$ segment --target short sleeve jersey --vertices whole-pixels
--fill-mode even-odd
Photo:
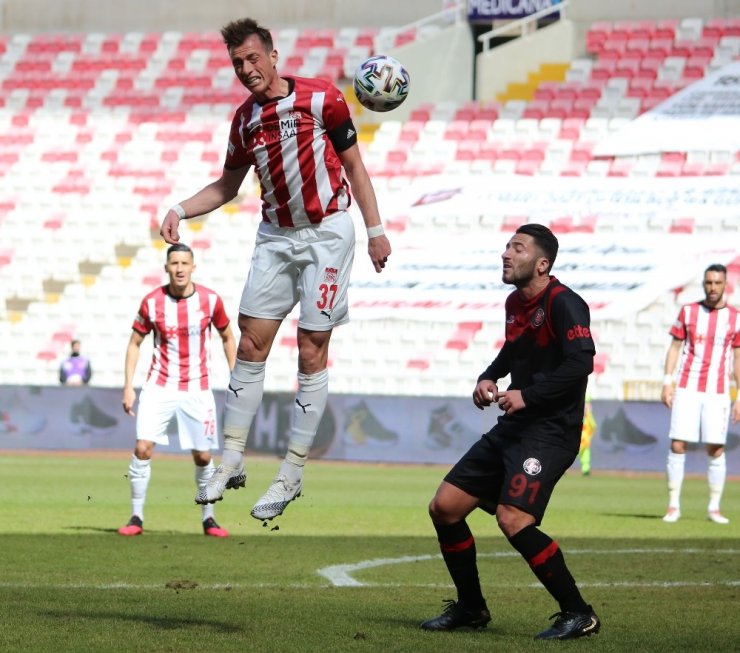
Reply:
[[[567,439],[576,445],[580,442],[588,374],[569,385],[560,386],[547,380],[569,355],[581,352],[596,353],[590,329],[590,312],[587,304],[580,296],[552,276],[549,285],[535,297],[526,301],[518,291],[511,292],[506,301],[506,325],[505,329],[508,370],[511,376],[510,389],[523,390],[537,385],[539,395],[549,398],[538,404],[499,418],[500,428],[525,437]]]
[[[328,215],[348,208],[351,202],[349,188],[333,141],[348,147],[356,142],[356,134],[344,96],[337,88],[323,80],[288,77],[290,91],[287,97],[274,99],[261,106],[252,95],[237,110],[232,122],[225,164],[226,169],[235,169],[247,165],[254,166],[261,188],[263,219],[281,227],[302,227],[318,223]]]
[[[187,297],[177,298],[169,294],[167,285],[157,288],[144,297],[132,326],[135,331],[143,335],[154,333],[153,355],[146,383],[185,391],[210,390],[211,325],[221,330],[228,326],[229,320],[220,297],[216,293],[201,285],[195,285],[194,293]]]
[[[670,335],[684,342],[677,377],[677,387],[686,389],[716,394],[729,394],[730,376],[732,370],[731,349],[740,347],[740,322],[739,311],[731,306],[715,309],[709,308],[702,302],[695,302],[682,307],[676,320],[670,329]]]

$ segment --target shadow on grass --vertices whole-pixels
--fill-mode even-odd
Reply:
[[[647,514],[625,513],[620,513],[602,512],[601,515],[608,517],[615,517],[627,519],[634,518],[634,519],[655,520],[661,520],[663,516],[654,514]]]
[[[127,621],[144,624],[166,631],[188,628],[207,629],[215,633],[230,634],[239,634],[248,632],[243,628],[232,624],[210,620],[193,618],[157,617],[146,614],[128,614],[121,612],[91,611],[47,610],[36,613],[41,617],[69,620],[83,619],[87,620],[94,619],[102,621],[114,621],[118,623]]]

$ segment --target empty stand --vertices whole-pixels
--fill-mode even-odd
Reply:
[[[0,364],[3,382],[56,383],[57,368],[71,334],[82,338],[95,366],[95,384],[120,387],[122,356],[137,304],[146,289],[162,281],[163,244],[157,235],[162,211],[220,173],[231,112],[247,95],[234,76],[220,39],[211,34],[172,32],[161,33],[16,35],[0,37],[0,178],[9,192],[0,197],[0,272],[13,282],[0,288],[0,334],[15,345]],[[719,219],[687,214],[647,221],[610,218],[590,211],[533,216],[518,212],[495,214],[483,207],[471,215],[453,211],[423,214],[398,212],[395,203],[412,180],[442,173],[444,183],[504,184],[510,175],[525,176],[535,184],[545,177],[687,177],[740,174],[740,155],[736,152],[679,152],[618,159],[593,157],[594,143],[706,74],[740,57],[740,22],[734,19],[595,22],[586,33],[585,53],[549,78],[528,82],[525,97],[502,100],[428,103],[414,107],[407,121],[376,124],[364,113],[359,140],[383,208],[384,223],[399,251],[438,233],[451,243],[457,234],[479,230],[485,239],[495,239],[536,218],[560,234],[587,234],[600,239],[621,231],[634,232],[637,238],[649,233],[738,235],[740,221],[735,214]],[[437,316],[430,322],[397,320],[386,314],[337,329],[332,346],[332,389],[336,391],[469,396],[470,384],[500,348],[503,325]],[[235,310],[250,258],[260,208],[255,180],[250,175],[237,201],[183,228],[186,240],[195,248],[200,282],[213,285]],[[328,78],[343,87],[356,68],[384,39],[396,45],[427,36],[424,30],[403,31],[354,28],[327,30],[279,29],[274,36],[283,72]],[[619,397],[633,356],[645,362],[643,373],[659,378],[666,343],[662,333],[675,316],[676,300],[661,298],[632,318],[598,326],[594,395],[601,398]],[[280,329],[268,367],[266,385],[270,391],[294,388],[296,359],[295,320],[292,315]],[[217,385],[223,388],[228,377],[219,351],[215,351]],[[359,245],[356,266],[366,265]]]

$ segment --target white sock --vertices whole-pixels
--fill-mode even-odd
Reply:
[[[257,363],[237,359],[231,375],[227,392],[224,417],[224,449],[221,461],[223,465],[231,467],[239,467],[242,463],[242,458],[251,424],[262,400],[264,388],[265,362]]]
[[[195,479],[196,485],[199,491],[204,490],[207,483],[213,475],[215,468],[212,460],[205,466],[201,466],[195,465]],[[201,506],[202,514],[202,521],[214,516],[214,504],[206,504]]]
[[[708,511],[719,511],[721,498],[726,480],[726,459],[724,451],[718,456],[709,458],[707,475],[709,488],[709,500]]]
[[[685,458],[685,454],[681,454],[670,451],[667,457],[667,478],[669,498],[669,508],[680,509],[680,496],[684,476]]]
[[[150,460],[140,460],[133,454],[128,472],[131,488],[131,514],[138,516],[143,522],[144,518],[144,507],[148,485],[151,477],[151,469]]]
[[[300,477],[316,434],[327,403],[328,393],[328,370],[324,369],[320,372],[310,375],[297,373],[298,387],[294,404],[293,420],[289,436],[288,450],[284,462],[281,466],[281,473],[285,473],[289,479],[296,480]]]

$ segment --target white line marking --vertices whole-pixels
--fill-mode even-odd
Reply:
[[[440,554],[427,554],[416,556],[404,556],[396,558],[382,558],[365,560],[354,563],[335,565],[318,569],[317,573],[327,579],[333,586],[343,587],[379,586],[379,584],[362,582],[354,578],[353,574],[358,571],[387,565],[408,563],[438,559],[442,560]],[[601,550],[588,549],[567,551],[567,555],[603,555],[662,554],[691,554],[708,553],[703,549],[694,548],[680,549],[664,548],[648,549],[633,549]],[[623,586],[636,587],[659,586],[683,586],[682,584],[659,583],[639,583],[633,584],[611,583],[599,584],[590,586]],[[507,552],[479,553],[478,558],[489,558],[520,557],[516,550]],[[710,553],[732,555],[740,553],[738,549],[716,549]],[[732,585],[737,584],[737,581],[723,581],[713,584]],[[703,582],[689,583],[688,586],[703,585]],[[578,585],[589,586],[580,583]]]
[[[440,554],[421,555],[365,560],[355,563],[330,566],[317,570],[318,574],[328,580],[333,587],[376,587],[450,588],[453,584],[423,583],[376,583],[359,581],[352,576],[354,572],[382,566],[442,559]],[[142,584],[121,582],[113,583],[37,583],[0,581],[0,589],[26,589],[33,588],[57,590],[79,589],[88,590],[157,590],[174,591],[165,582]],[[651,581],[639,582],[625,581],[603,582],[578,582],[579,587],[594,588],[612,587],[617,588],[666,588],[689,587],[740,587],[740,580],[727,579],[716,581]],[[567,555],[574,555],[699,554],[739,555],[740,549],[717,549],[709,550],[697,548],[674,549],[670,548],[642,549],[643,548],[602,550],[568,550]],[[316,589],[316,585],[295,583],[289,584],[275,582],[271,583],[199,583],[193,590],[220,591],[231,589],[279,588],[286,589]],[[479,553],[478,558],[495,558],[520,557],[514,550],[503,552]],[[523,587],[534,589],[542,589],[541,583],[531,583]],[[490,586],[498,587],[498,585],[486,583]],[[511,587],[503,584],[499,587]],[[184,588],[179,591],[189,591]]]

